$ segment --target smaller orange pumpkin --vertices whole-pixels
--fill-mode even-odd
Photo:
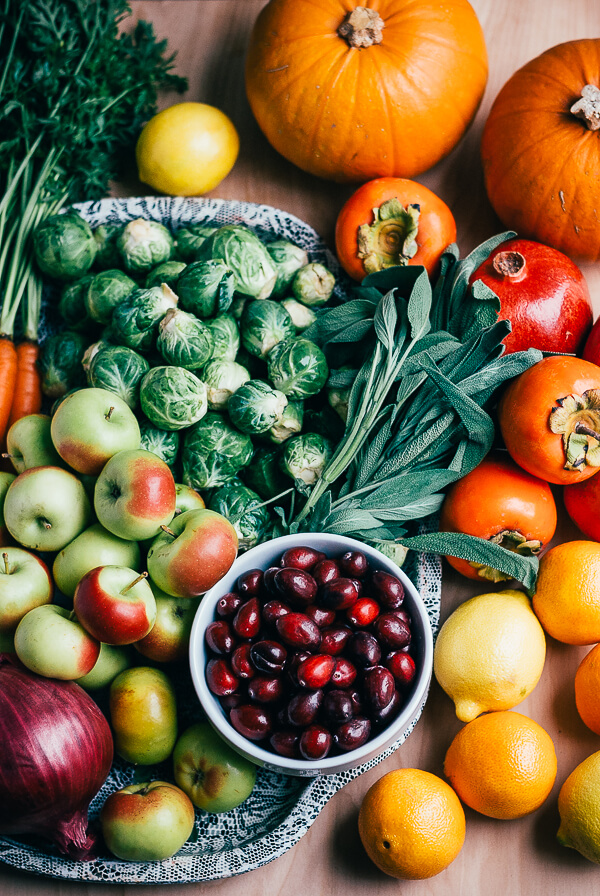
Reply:
[[[409,179],[386,177],[369,181],[353,193],[343,206],[337,218],[335,234],[336,251],[341,265],[350,276],[360,281],[369,273],[396,265],[423,265],[430,275],[435,271],[441,254],[456,238],[456,222],[448,206],[435,194],[423,185]]]
[[[524,471],[509,456],[498,453],[487,457],[473,470],[449,488],[441,510],[439,528],[441,532],[459,532],[489,540],[524,556],[536,555],[554,538],[557,522],[557,511],[552,491],[548,483]],[[448,555],[447,560],[451,566],[467,578],[498,582],[510,578],[497,570]]]
[[[498,407],[498,421],[505,446],[514,461],[531,474],[552,483],[565,485],[584,480],[600,472],[600,367],[587,361],[571,356],[547,356],[511,381],[501,397]]]
[[[487,192],[490,202],[505,226],[518,232],[521,237],[534,239],[560,250],[574,259],[596,261],[600,259],[600,228],[598,224],[598,210],[600,206],[600,138],[600,38],[569,41],[552,47],[515,72],[503,87],[493,103],[483,131],[481,153]]]

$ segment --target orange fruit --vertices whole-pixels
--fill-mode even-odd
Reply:
[[[533,609],[546,632],[557,640],[571,645],[585,645],[600,642],[600,543],[593,541],[576,540],[557,545],[550,550],[541,558],[535,593],[533,597]]]
[[[584,724],[596,734],[600,734],[600,644],[598,644],[582,659],[575,676],[575,697],[577,709]]]
[[[369,857],[380,870],[393,877],[401,879],[425,879],[440,873],[454,860],[462,848],[465,837],[465,820],[464,811],[456,794],[448,784],[436,775],[417,769],[397,769],[386,774],[373,784],[366,794],[361,805],[358,822],[361,840]]]
[[[510,711],[499,711],[480,716],[464,726],[453,739],[445,758],[444,771],[454,789],[462,801],[480,814],[499,819],[512,819],[521,817],[535,811],[547,798],[553,786],[557,771],[557,760],[552,739],[540,725],[526,716]]]

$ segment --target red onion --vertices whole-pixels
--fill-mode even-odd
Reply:
[[[62,852],[75,859],[88,860],[93,857],[95,840],[87,831],[89,803],[100,789],[109,772],[113,755],[112,735],[107,720],[91,697],[77,683],[45,678],[30,672],[12,655],[0,653],[0,832],[12,835],[23,833],[37,834],[54,841]]]

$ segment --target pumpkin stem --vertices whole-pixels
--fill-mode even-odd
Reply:
[[[542,542],[536,539],[527,540],[525,536],[517,530],[510,530],[506,529],[501,531],[489,539],[489,541],[522,556],[528,556],[537,555],[543,547]],[[480,564],[472,561],[470,565],[477,570],[479,576],[484,579],[495,583],[510,580],[510,576],[484,564]]]
[[[382,37],[384,22],[379,13],[375,10],[357,6],[347,14],[337,32],[338,36],[346,41],[351,48],[365,48],[382,42]]]
[[[520,280],[524,277],[526,270],[526,259],[520,252],[507,250],[498,253],[494,258],[493,263],[493,267],[496,272],[503,277],[508,277],[514,281]]]
[[[357,257],[363,261],[364,269],[368,273],[399,265],[407,266],[418,250],[417,239],[420,207],[417,203],[403,207],[399,199],[395,197],[373,209],[373,224],[362,224],[358,229],[358,242]]]
[[[571,106],[570,112],[577,117],[583,120],[586,126],[589,130],[600,130],[600,90],[596,85],[588,84],[581,89],[581,97],[575,104]]]
[[[600,466],[600,390],[590,389],[581,395],[571,394],[557,400],[549,416],[549,426],[552,432],[562,436],[566,460],[564,469],[577,471],[587,466],[596,467]]]

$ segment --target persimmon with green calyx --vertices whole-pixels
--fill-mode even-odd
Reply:
[[[344,270],[356,280],[361,280],[369,273],[399,265],[423,265],[431,275],[437,267],[440,255],[456,238],[456,223],[450,208],[431,190],[412,180],[394,177],[382,177],[369,181],[357,189],[343,205],[336,222],[335,239],[337,256]]]
[[[497,295],[501,303],[499,318],[510,320],[512,331],[504,340],[506,353],[536,348],[545,352],[577,354],[593,325],[593,308],[586,280],[578,266],[569,258],[558,250],[534,241],[516,238],[507,240],[496,247],[482,264],[471,274],[470,283],[481,280]]]
[[[439,526],[441,532],[460,532],[492,541],[511,551],[528,556],[539,554],[554,536],[557,523],[557,511],[552,491],[548,483],[526,472],[508,456],[498,452],[487,457],[468,474],[451,485],[442,504]],[[497,582],[508,580],[510,576],[492,568],[450,556],[446,556],[450,565],[467,578]]]
[[[557,355],[544,358],[511,381],[501,397],[498,407],[498,420],[504,444],[514,461],[531,474],[554,484],[565,485],[582,481],[600,472],[600,367],[582,359],[565,355]]]

